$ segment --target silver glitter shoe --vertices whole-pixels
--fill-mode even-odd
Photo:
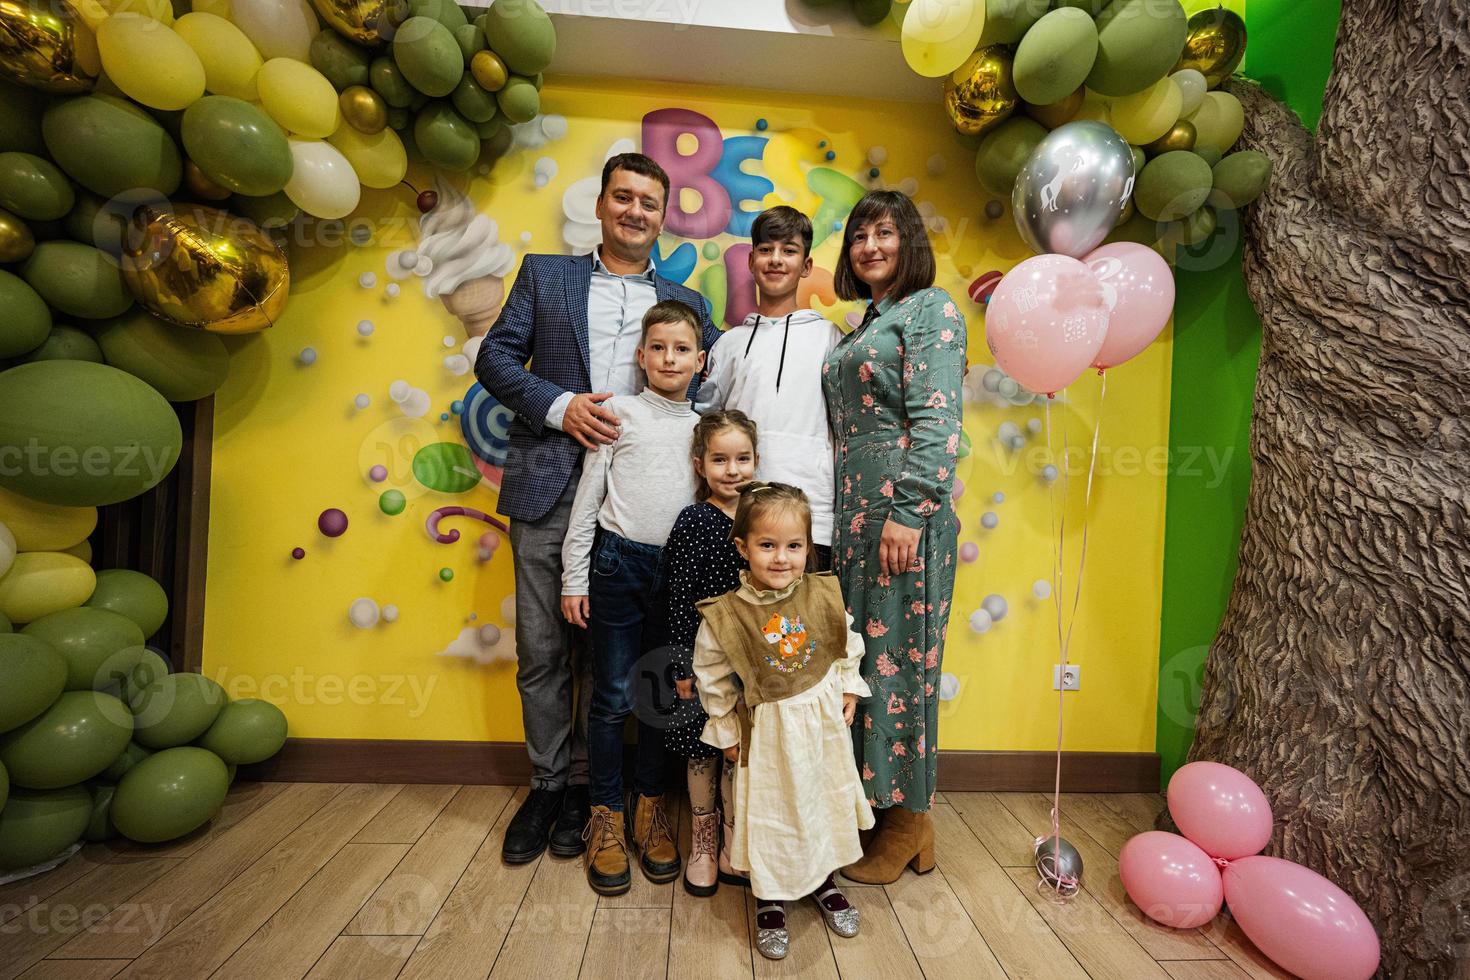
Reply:
[[[758,905],[756,913],[757,921],[756,946],[760,953],[768,959],[776,960],[785,959],[789,949],[789,931],[786,927],[766,929],[758,926],[759,916],[764,912],[771,911],[780,912],[784,918],[784,906],[777,904]]]
[[[852,938],[858,934],[860,926],[860,913],[857,907],[850,905],[845,909],[835,911],[827,909],[822,900],[832,894],[841,895],[839,890],[834,887],[812,896],[828,926],[834,933],[845,938]]]

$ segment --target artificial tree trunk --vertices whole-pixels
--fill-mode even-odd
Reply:
[[[1263,150],[1276,165],[1268,194],[1242,213],[1245,280],[1264,328],[1250,444],[1253,472],[1233,593],[1207,663],[1193,758],[1240,767],[1263,785],[1278,820],[1269,852],[1322,871],[1357,899],[1380,932],[1384,975],[1398,977],[1470,976],[1470,411],[1470,4],[1464,0],[1344,0],[1334,67],[1315,138],[1286,108],[1249,82],[1229,85],[1245,106],[1246,128],[1239,147]]]

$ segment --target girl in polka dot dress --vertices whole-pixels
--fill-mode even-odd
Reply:
[[[693,895],[706,896],[714,893],[720,881],[744,885],[747,879],[730,865],[728,852],[733,815],[732,764],[723,763],[720,750],[700,741],[707,718],[696,693],[692,663],[693,647],[700,623],[696,602],[730,592],[739,586],[739,571],[746,567],[730,537],[741,486],[752,481],[758,463],[756,425],[738,409],[706,413],[695,427],[691,449],[698,503],[685,508],[677,519],[664,550],[668,596],[666,645],[670,650],[678,699],[665,737],[668,749],[688,759],[687,781],[693,819],[691,853],[685,868],[684,887]],[[726,805],[724,847],[719,847],[720,819],[715,800],[717,776]]]

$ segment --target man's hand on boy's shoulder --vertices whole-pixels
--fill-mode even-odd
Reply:
[[[614,443],[619,435],[620,419],[601,403],[612,397],[612,392],[584,393],[575,395],[567,406],[561,429],[590,451],[597,451],[599,446]]]

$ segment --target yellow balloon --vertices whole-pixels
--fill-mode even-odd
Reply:
[[[1196,131],[1196,146],[1211,146],[1219,150],[1222,155],[1227,152],[1240,136],[1244,122],[1243,109],[1238,99],[1229,93],[1216,91],[1206,93],[1199,107],[1187,118],[1194,124]]]
[[[1178,119],[1181,111],[1183,96],[1179,86],[1170,78],[1165,77],[1143,91],[1112,100],[1110,123],[1129,143],[1139,145],[1149,143],[1165,134]]]
[[[350,163],[361,184],[367,187],[383,189],[395,186],[404,178],[407,168],[406,150],[396,132],[387,127],[374,134],[367,134],[344,122],[328,140]]]
[[[102,22],[114,14],[125,13],[139,14],[162,24],[172,25],[174,21],[174,7],[168,0],[72,0],[83,20],[92,25],[94,31],[101,26]]]
[[[204,68],[206,80],[205,87],[210,93],[251,101],[259,99],[256,78],[263,61],[249,38],[238,27],[223,17],[212,13],[194,12],[180,17],[173,28],[197,54]]]
[[[76,507],[51,504],[33,500],[0,487],[0,521],[14,534],[18,551],[60,551],[86,539],[97,526],[98,516],[97,508],[92,506]]]
[[[1111,100],[1089,89],[1085,89],[1082,104],[1073,117],[1073,121],[1084,120],[1110,122],[1111,108],[1112,104]]]
[[[172,213],[145,204],[137,209],[125,239],[122,269],[125,280],[138,302],[152,313],[177,324],[225,334],[251,333],[274,325],[285,305],[289,291],[289,270],[285,253],[250,221],[213,208],[196,205],[178,205]]]
[[[16,624],[29,623],[51,613],[80,606],[90,597],[96,586],[96,574],[89,565],[76,556],[58,552],[39,551],[18,553],[8,573],[0,577],[0,613]]]
[[[110,17],[97,28],[97,39],[104,69],[112,81],[132,99],[146,106],[162,110],[182,110],[201,97],[205,89],[205,71],[202,63],[192,47],[169,27],[149,17],[137,13],[121,12]]]
[[[66,0],[3,0],[0,4],[0,77],[46,92],[73,94],[92,90],[101,67],[93,29]]]
[[[313,138],[325,138],[336,130],[341,120],[336,91],[328,80],[313,67],[290,58],[273,58],[262,65],[256,78],[261,104],[268,114],[290,134]]]
[[[906,61],[915,72],[926,77],[940,77],[953,72],[964,64],[977,47],[985,20],[986,0],[912,0],[905,12],[901,32],[901,46]]]
[[[191,7],[193,12],[206,13],[229,20],[232,16],[232,0],[193,0]]]
[[[974,53],[951,77],[946,79],[943,102],[946,112],[957,131],[965,135],[980,135],[1009,116],[1020,101],[1012,81],[1012,57],[1007,46],[996,44]]]

